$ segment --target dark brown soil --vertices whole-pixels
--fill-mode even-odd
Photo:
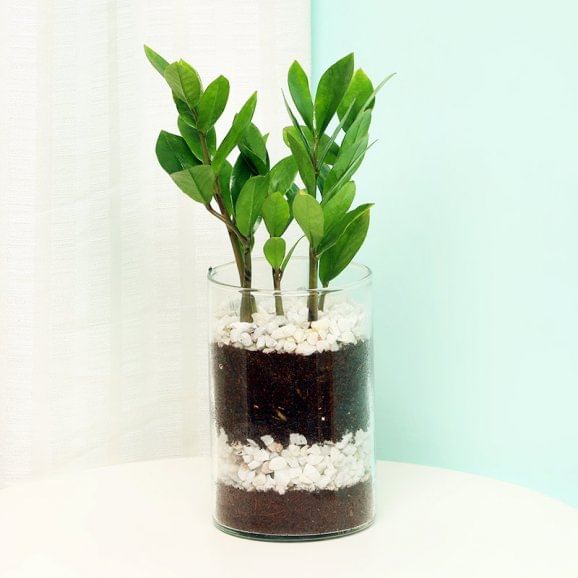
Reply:
[[[359,342],[344,347],[336,352],[326,352],[305,356],[287,353],[266,353],[227,346],[212,345],[212,368],[214,376],[214,417],[217,427],[225,430],[230,442],[253,439],[260,444],[260,436],[268,434],[286,446],[290,433],[304,434],[309,444],[331,440],[337,441],[346,433],[369,428],[370,403],[368,383],[370,367],[368,342]]]
[[[324,490],[313,492],[294,490],[281,495],[273,491],[259,492],[255,491],[249,492],[221,484],[217,488],[217,498],[216,521],[222,525],[239,531],[274,536],[302,536],[332,533],[357,528],[373,520],[373,496],[371,482],[367,481],[336,491]]]

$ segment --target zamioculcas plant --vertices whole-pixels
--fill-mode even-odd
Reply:
[[[252,122],[257,100],[254,93],[240,109],[221,141],[214,128],[227,103],[230,83],[221,75],[204,88],[196,71],[184,61],[169,63],[147,47],[146,56],[169,85],[178,113],[178,134],[161,131],[156,144],[157,160],[180,189],[225,225],[236,261],[209,270],[211,408],[215,465],[214,521],[224,532],[261,539],[305,540],[344,535],[370,526],[374,517],[372,418],[371,272],[361,264],[350,267],[348,282],[340,286],[336,278],[348,267],[368,234],[371,204],[354,204],[356,185],[352,179],[370,145],[368,134],[376,94],[389,77],[375,88],[362,70],[354,71],[353,54],[334,63],[322,76],[312,96],[307,75],[296,61],[290,67],[288,81],[292,104],[284,100],[292,122],[282,133],[291,154],[272,165],[267,148],[267,137]],[[285,272],[298,242],[305,237],[308,243],[308,256],[298,258],[308,270],[308,288],[302,289],[307,275],[292,277],[294,285],[285,291],[290,278]],[[262,248],[266,260],[252,261],[256,229],[263,223],[269,235]],[[290,247],[287,232],[294,220],[303,236]],[[272,277],[272,290],[251,285],[263,273]],[[237,269],[239,285],[229,281]],[[228,159],[235,150],[236,158],[231,164]]]
[[[349,54],[328,68],[320,79],[314,99],[311,94],[307,75],[297,61],[293,63],[288,72],[288,86],[295,108],[301,117],[300,121],[285,98],[285,104],[293,125],[284,129],[284,139],[292,153],[305,188],[295,196],[292,207],[295,218],[309,242],[309,288],[316,290],[319,278],[324,288],[347,267],[363,243],[368,229],[371,204],[364,204],[350,211],[355,194],[355,184],[351,179],[363,160],[365,154],[370,147],[368,135],[375,95],[393,75],[389,76],[375,88],[363,70],[354,71],[354,56]],[[309,320],[316,320],[324,301],[313,291],[308,300]],[[339,121],[331,132],[326,132],[336,113]]]
[[[164,78],[171,90],[178,114],[178,134],[161,131],[157,140],[156,152],[159,163],[181,190],[195,201],[200,203],[227,228],[242,288],[250,290],[252,281],[252,251],[254,243],[254,232],[261,219],[261,208],[269,192],[273,177],[276,187],[280,181],[284,187],[289,179],[286,168],[292,164],[291,158],[270,176],[269,156],[266,147],[266,139],[252,122],[257,100],[257,94],[253,93],[235,116],[231,126],[218,145],[215,125],[225,109],[229,94],[229,81],[221,75],[204,88],[196,70],[183,60],[171,63],[145,45],[145,52],[149,61]],[[255,308],[254,301],[248,292],[243,292],[240,315],[242,321],[250,321]],[[227,159],[237,146],[240,151],[233,167]]]

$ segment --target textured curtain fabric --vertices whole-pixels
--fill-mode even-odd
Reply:
[[[274,161],[282,155],[281,127],[287,124],[280,94],[287,68],[294,57],[309,65],[309,1],[166,0],[162,2],[127,0],[2,0],[0,10],[0,485],[59,470],[206,452],[208,444],[208,377],[206,345],[206,271],[209,265],[231,259],[223,227],[198,206],[184,197],[157,165],[153,147],[160,128],[176,132],[176,115],[166,86],[145,59],[142,46],[146,42],[171,61],[181,56],[193,64],[207,81],[222,73],[231,80],[231,99],[222,123],[226,123],[254,89],[260,91],[256,122],[269,132]]]

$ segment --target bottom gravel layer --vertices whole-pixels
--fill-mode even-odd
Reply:
[[[273,536],[303,536],[334,533],[352,529],[365,525],[373,519],[374,513],[373,495],[371,479],[349,487],[343,488],[336,491],[322,490],[313,492],[307,491],[291,491],[281,495],[275,492],[250,492],[220,483],[217,486],[216,521],[223,526],[238,531]]]

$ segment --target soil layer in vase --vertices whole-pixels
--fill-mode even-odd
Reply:
[[[290,433],[298,433],[305,436],[309,444],[340,440],[349,431],[368,430],[370,413],[368,384],[369,374],[369,346],[367,340],[342,346],[338,351],[327,351],[306,356],[289,353],[267,353],[218,344],[212,346],[212,364],[214,375],[214,417],[217,430],[223,429],[231,442],[252,439],[258,441],[261,436],[269,435],[285,446],[288,442]]]
[[[255,491],[250,492],[221,484],[217,488],[217,497],[216,520],[221,525],[238,531],[267,536],[311,536],[341,532],[365,526],[373,519],[373,498],[371,481],[367,480],[350,487],[342,488],[336,491],[324,490],[314,491],[289,491],[282,495],[274,491],[259,492]]]
[[[214,344],[212,348],[214,380],[214,417],[216,429],[225,433],[229,443],[246,444],[251,439],[260,445],[262,436],[271,437],[284,446],[289,445],[291,433],[304,435],[307,444],[337,443],[348,434],[370,430],[370,346],[368,341],[361,340],[356,343],[344,345],[337,351],[327,351],[310,355],[256,351],[225,345]],[[330,489],[313,488],[309,490],[290,488],[281,493],[274,488],[258,491],[219,482],[217,486],[216,521],[223,526],[237,531],[266,536],[311,536],[343,532],[368,525],[373,517],[373,498],[371,477],[353,484]]]

